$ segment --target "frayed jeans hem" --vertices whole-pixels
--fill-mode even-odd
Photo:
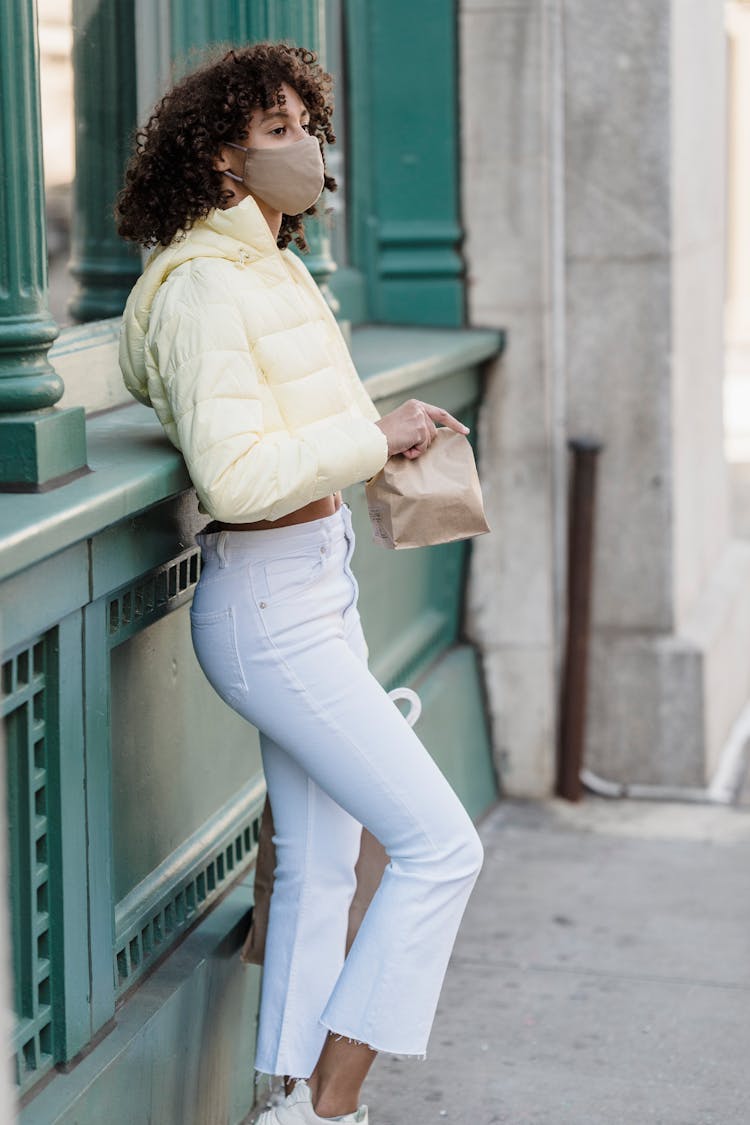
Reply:
[[[308,1081],[310,1076],[311,1075],[297,1075],[267,1070],[255,1066],[254,1069],[255,1075],[270,1078],[281,1078],[296,1081]]]
[[[396,1058],[404,1060],[412,1059],[422,1061],[426,1060],[426,1052],[406,1052],[396,1051],[386,1047],[381,1047],[372,1042],[362,1040],[345,1032],[340,1032],[321,1020],[319,1020],[319,1025],[332,1035],[337,1042],[344,1039],[353,1044],[364,1046],[375,1052],[389,1055]]]
[[[425,1061],[427,1057],[426,1052],[418,1053],[396,1051],[386,1047],[379,1047],[374,1044],[338,1031],[319,1021],[321,1027],[325,1028],[337,1041],[345,1040],[353,1044],[364,1046],[379,1054],[385,1054],[397,1059],[405,1061],[415,1060],[420,1061]],[[254,1070],[257,1075],[273,1078],[284,1078],[296,1081],[302,1079],[307,1081],[311,1075],[299,1075],[291,1074],[286,1071],[269,1070],[255,1064]]]

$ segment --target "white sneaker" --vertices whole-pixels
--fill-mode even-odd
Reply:
[[[305,1080],[301,1079],[296,1082],[292,1091],[280,1105],[264,1111],[257,1120],[256,1125],[317,1125],[321,1123],[333,1121],[346,1125],[368,1125],[368,1109],[366,1105],[360,1106],[356,1112],[331,1118],[323,1118],[315,1113],[312,1103],[310,1088]]]

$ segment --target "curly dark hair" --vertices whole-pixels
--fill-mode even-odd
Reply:
[[[135,133],[134,150],[125,173],[125,186],[117,196],[115,212],[119,235],[147,247],[169,244],[180,230],[187,230],[213,208],[223,206],[232,195],[222,184],[222,175],[212,164],[226,140],[242,143],[247,134],[249,117],[255,108],[267,109],[284,100],[280,85],[284,82],[295,89],[310,113],[309,133],[331,144],[336,140],[332,125],[332,77],[317,63],[317,55],[308,49],[281,43],[264,42],[233,49],[205,63],[177,83],[156,106],[144,128]],[[302,251],[307,250],[302,215],[283,216],[277,243],[282,250],[293,240]],[[337,181],[326,172],[325,187],[335,191]],[[305,214],[316,214],[314,205]]]

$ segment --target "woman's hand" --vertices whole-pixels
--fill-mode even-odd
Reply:
[[[411,459],[417,458],[428,448],[436,434],[437,423],[464,435],[469,433],[469,429],[445,410],[436,406],[414,399],[410,399],[395,410],[385,415],[376,423],[387,437],[389,456],[400,453]]]

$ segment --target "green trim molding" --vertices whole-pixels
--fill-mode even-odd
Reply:
[[[349,66],[347,163],[349,169],[351,232],[351,264],[363,272],[367,284],[369,319],[384,323],[459,326],[464,323],[463,269],[459,212],[457,67],[457,17],[455,0],[412,0],[408,5],[392,0],[346,0],[346,25]]]

